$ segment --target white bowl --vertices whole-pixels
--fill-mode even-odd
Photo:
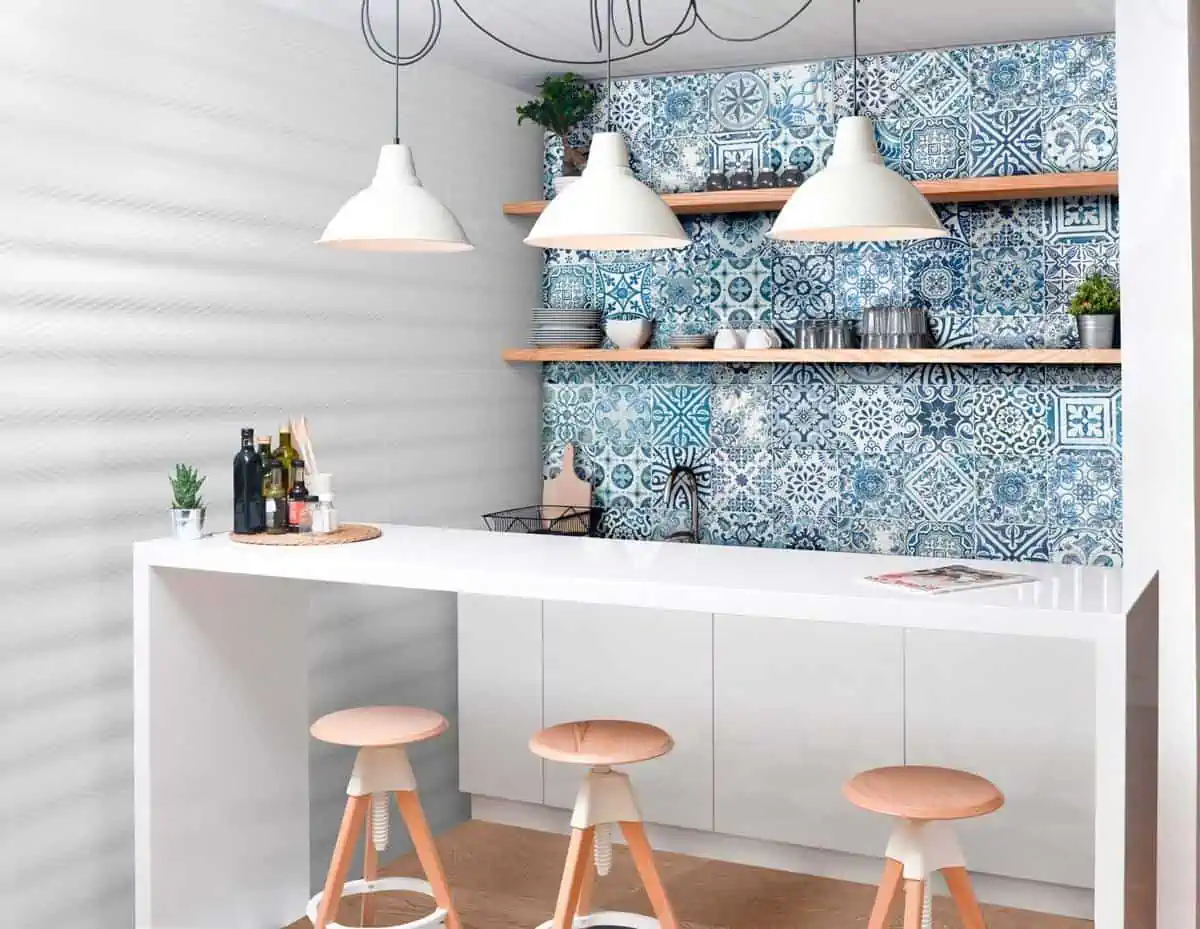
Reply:
[[[652,324],[649,319],[634,318],[636,319],[610,319],[605,324],[605,331],[610,340],[620,349],[638,349],[643,347],[649,340],[651,334]]]

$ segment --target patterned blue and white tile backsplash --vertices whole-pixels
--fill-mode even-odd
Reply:
[[[1119,368],[1087,367],[553,364],[544,373],[543,442],[548,473],[567,440],[581,446],[577,468],[595,484],[606,535],[630,538],[661,538],[683,519],[664,499],[665,480],[674,464],[691,464],[700,476],[704,536],[717,543],[1103,564],[1121,563],[1121,412]],[[654,345],[665,345],[671,332],[770,324],[788,341],[798,319],[857,319],[865,306],[901,305],[927,308],[937,342],[946,347],[1065,347],[1075,345],[1074,323],[1065,311],[1077,284],[1094,269],[1117,275],[1119,212],[1115,198],[938,205],[948,239],[895,245],[789,244],[768,239],[773,213],[686,217],[691,246],[675,252],[547,252],[542,292],[546,305],[592,307],[655,320]],[[861,58],[860,109],[876,119],[881,150],[888,163],[912,179],[1116,168],[1115,95],[1112,38],[1103,36]],[[829,61],[742,72],[656,76],[614,82],[613,122],[629,141],[634,172],[659,191],[700,190],[710,170],[795,164],[811,175],[828,158],[836,119],[850,110],[850,62]],[[544,167],[548,183],[557,172],[561,154],[549,139]],[[591,125],[580,127],[573,142],[586,145]],[[592,125],[604,123],[604,102]]]

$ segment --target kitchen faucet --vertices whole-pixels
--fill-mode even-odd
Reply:
[[[677,530],[666,537],[665,541],[679,543],[696,543],[700,542],[699,525],[699,504],[698,481],[695,471],[690,467],[683,465],[677,465],[670,472],[666,486],[665,495],[668,506],[673,505],[677,496],[682,495],[689,512],[690,522],[690,529]]]

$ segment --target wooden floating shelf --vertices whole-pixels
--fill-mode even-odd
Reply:
[[[1118,191],[1118,172],[1089,172],[967,178],[915,182],[915,186],[932,202],[966,202],[1106,195],[1116,195]],[[663,195],[662,199],[679,215],[712,213],[771,212],[780,210],[793,192],[793,188],[776,188],[688,193]],[[545,208],[548,201],[536,200],[504,203],[503,213],[515,216],[538,216]]]
[[[765,350],[661,349],[624,350],[597,349],[521,348],[505,350],[502,355],[505,361],[519,363],[568,362],[712,363],[737,364],[760,363],[826,363],[845,364],[866,363],[925,364],[1120,365],[1121,350],[1043,349],[787,349]]]

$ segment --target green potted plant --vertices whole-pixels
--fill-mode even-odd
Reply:
[[[539,84],[539,97],[516,108],[519,125],[528,119],[560,138],[563,151],[563,176],[555,180],[556,191],[578,176],[586,165],[587,151],[568,144],[569,131],[592,113],[598,99],[598,92],[579,75],[572,71],[561,75],[549,75]]]
[[[1097,272],[1089,275],[1079,286],[1071,302],[1069,312],[1076,318],[1081,348],[1088,349],[1107,349],[1113,347],[1115,324],[1120,308],[1120,294],[1116,285],[1103,274]]]
[[[205,480],[196,469],[188,465],[177,464],[173,475],[169,476],[172,492],[172,503],[171,508],[173,537],[182,540],[197,540],[203,537],[206,512],[201,490]]]

